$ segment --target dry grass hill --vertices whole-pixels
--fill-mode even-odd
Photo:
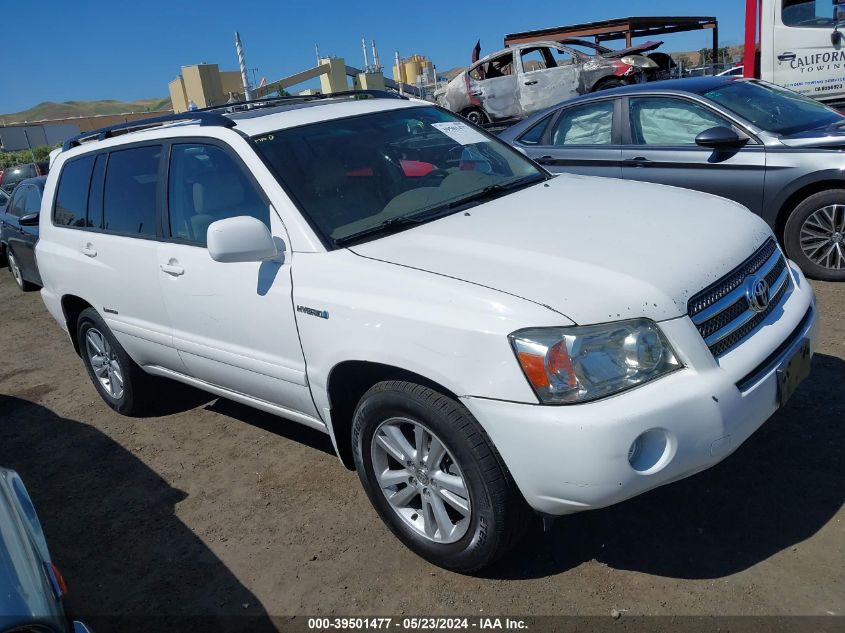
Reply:
[[[120,114],[162,110],[171,108],[170,98],[152,98],[128,102],[113,100],[53,102],[43,102],[27,110],[15,113],[5,114],[0,114],[0,123],[18,123],[86,116]]]

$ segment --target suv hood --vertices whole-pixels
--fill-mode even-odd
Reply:
[[[740,205],[715,196],[662,185],[564,174],[542,183],[427,224],[391,236],[349,247],[358,255],[434,273],[491,288],[541,304],[564,315],[578,325],[644,316],[658,321],[686,315],[688,298],[734,269],[772,234],[765,222]]]

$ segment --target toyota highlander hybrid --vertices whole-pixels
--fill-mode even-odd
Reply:
[[[116,411],[132,416],[157,399],[156,381],[170,378],[245,404],[328,433],[343,464],[356,470],[373,506],[390,529],[411,549],[438,565],[467,573],[489,564],[520,536],[532,513],[552,517],[607,506],[708,468],[732,452],[785,402],[808,373],[817,318],[813,291],[798,267],[784,256],[767,224],[735,202],[678,188],[565,174],[554,177],[519,152],[437,106],[370,92],[367,99],[346,94],[267,101],[244,109],[193,112],[96,132],[67,142],[48,175],[36,249],[47,309],[67,332],[101,398]]]

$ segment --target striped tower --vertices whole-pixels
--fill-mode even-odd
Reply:
[[[250,101],[252,99],[251,90],[249,84],[245,59],[240,37],[238,32],[236,32],[235,44],[244,91],[244,97],[246,101]]]

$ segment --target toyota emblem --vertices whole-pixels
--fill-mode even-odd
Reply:
[[[758,313],[763,311],[768,307],[770,299],[769,296],[769,285],[765,278],[759,277],[753,277],[748,280],[747,284],[746,295],[749,306],[752,311]]]

